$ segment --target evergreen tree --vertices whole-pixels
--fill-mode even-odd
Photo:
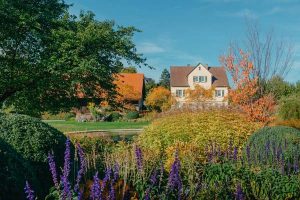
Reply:
[[[170,88],[170,74],[168,70],[166,69],[165,68],[162,72],[159,82],[159,85],[164,87],[168,89]]]

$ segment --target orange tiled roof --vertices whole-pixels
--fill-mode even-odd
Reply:
[[[114,83],[118,86],[116,87],[121,87],[121,85],[127,85],[133,88],[133,90],[139,94],[139,99],[135,99],[137,100],[141,99],[143,96],[144,78],[144,74],[138,73],[121,73],[117,74],[115,82]]]

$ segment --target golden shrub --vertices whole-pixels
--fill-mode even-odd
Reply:
[[[158,149],[165,152],[167,156],[167,162],[169,162],[170,155],[177,148],[183,153],[180,153],[188,157],[195,157],[200,160],[205,161],[206,157],[206,149],[209,144],[214,143],[219,144],[222,151],[228,148],[230,141],[232,141],[234,146],[241,148],[252,133],[262,127],[261,123],[247,121],[246,117],[239,113],[229,110],[217,111],[204,111],[179,113],[174,115],[163,117],[153,121],[153,123],[145,129],[143,133],[137,138],[137,143],[145,149]],[[189,154],[193,154],[193,156],[189,156]],[[171,164],[167,163],[166,166]]]
[[[276,121],[270,125],[273,126],[273,125],[276,126],[286,126],[295,128],[300,130],[300,119],[292,119],[288,120],[280,120]]]

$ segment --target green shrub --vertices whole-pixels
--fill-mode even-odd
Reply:
[[[249,160],[256,165],[266,166],[270,167],[271,166],[277,168],[275,169],[284,170],[283,167],[287,170],[287,163],[293,164],[295,160],[299,160],[300,156],[299,149],[300,151],[300,131],[294,128],[282,126],[275,126],[273,127],[265,127],[252,134],[248,140],[246,147],[250,148],[250,152]],[[245,148],[244,153],[244,157],[247,157],[247,148]],[[281,164],[285,163],[285,165]]]
[[[41,116],[41,119],[46,120],[70,120],[75,118],[75,114],[70,112],[61,112],[57,114],[53,114],[46,112]]]
[[[202,184],[205,185],[205,189],[201,190],[200,195],[200,199],[235,199],[236,188],[238,184],[240,185],[245,199],[299,199],[300,195],[300,181],[296,175],[287,176],[281,174],[277,171],[270,169],[263,170],[258,172],[253,171],[247,167],[240,165],[233,164],[229,163],[225,163],[221,164],[209,164],[204,167],[204,171]]]
[[[56,156],[57,166],[62,166],[63,162],[64,151],[66,138],[64,134],[60,132],[56,129],[36,118],[33,118],[25,115],[11,114],[0,114],[0,136],[4,141],[8,143],[25,159],[29,161],[32,166],[32,171],[38,176],[40,181],[41,190],[46,193],[52,184],[50,173],[48,173],[49,169],[47,161],[48,152],[53,151]]]
[[[195,156],[199,157],[202,160],[206,158],[206,147],[213,142],[220,145],[221,150],[227,150],[230,140],[233,140],[235,146],[240,147],[245,143],[250,135],[261,127],[261,123],[248,122],[243,115],[230,111],[212,111],[190,112],[186,112],[160,118],[152,122],[152,124],[145,128],[144,132],[138,137],[138,142],[141,146],[155,150],[165,150],[171,159],[172,155],[176,148],[184,148],[179,150],[179,152],[189,152],[189,149],[192,149],[192,154],[195,150]]]
[[[279,110],[279,115],[282,119],[286,120],[291,119],[300,119],[300,95],[294,95],[284,98],[280,101]]]
[[[33,188],[37,190],[39,189],[36,177],[32,172],[32,165],[31,167],[28,161],[27,161],[18,153],[7,143],[0,138],[0,178],[1,182],[0,193],[0,199],[12,200],[15,199],[25,199],[25,195],[23,190],[26,180],[30,182]]]
[[[135,111],[131,111],[127,113],[126,116],[127,119],[135,119],[139,118],[139,112]]]
[[[122,116],[120,113],[116,112],[111,112],[113,113],[110,113],[108,117],[107,116],[106,121],[115,122],[113,121],[118,121]]]

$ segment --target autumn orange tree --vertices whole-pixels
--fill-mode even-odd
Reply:
[[[269,122],[272,118],[273,113],[275,108],[275,102],[273,96],[270,94],[259,94],[259,78],[256,74],[256,70],[255,67],[248,57],[250,56],[241,49],[236,55],[231,49],[227,55],[221,56],[220,60],[230,75],[231,76],[234,87],[229,90],[229,99],[233,105],[237,106],[243,110],[248,116],[250,120],[255,121]]]
[[[134,90],[133,86],[125,84],[118,84],[117,93],[115,101],[123,108],[131,110],[134,109],[133,104],[132,106],[131,102],[139,100],[139,99],[141,95],[138,91]]]
[[[145,104],[151,109],[155,110],[159,112],[168,110],[171,106],[174,101],[174,100],[172,97],[170,90],[166,89],[165,87],[159,86],[158,87],[151,89],[149,93],[146,98]]]
[[[190,89],[190,88],[185,91],[186,95],[186,100],[190,102],[202,102],[206,101],[211,100],[213,99],[214,91],[215,91],[215,87],[212,87],[208,89],[206,89],[203,87],[199,85],[195,85],[194,89]]]

